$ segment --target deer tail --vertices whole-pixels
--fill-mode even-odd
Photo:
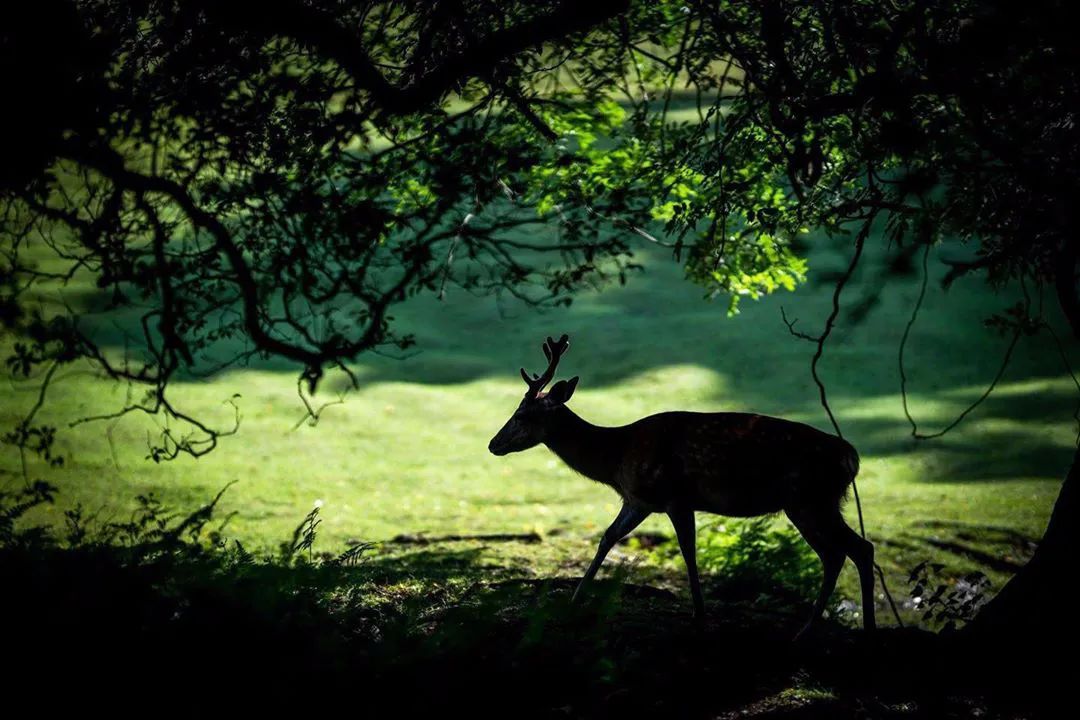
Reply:
[[[843,466],[849,475],[848,480],[849,483],[854,480],[858,473],[860,468],[860,459],[858,453],[854,447],[849,445],[847,450],[841,460]]]

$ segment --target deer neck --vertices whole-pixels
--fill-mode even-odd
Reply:
[[[614,475],[623,450],[620,429],[595,426],[564,406],[557,410],[549,429],[544,444],[573,470],[591,479],[610,485],[614,484]]]

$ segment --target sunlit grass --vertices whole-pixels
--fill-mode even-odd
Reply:
[[[67,460],[58,470],[31,461],[30,477],[43,477],[62,487],[59,502],[40,516],[60,523],[63,511],[76,505],[115,519],[129,512],[136,494],[152,492],[180,510],[203,502],[233,481],[220,506],[226,534],[252,548],[276,546],[317,501],[323,502],[319,546],[335,551],[351,540],[387,540],[400,533],[457,534],[536,531],[546,536],[540,545],[492,544],[482,555],[492,562],[543,575],[579,573],[598,535],[619,509],[613,491],[572,474],[543,448],[503,458],[488,455],[485,444],[514,408],[523,389],[516,368],[541,365],[540,342],[548,334],[570,333],[573,345],[560,372],[583,378],[571,405],[581,416],[601,424],[620,424],[667,409],[760,411],[828,427],[808,371],[813,346],[790,337],[779,316],[782,303],[805,331],[816,331],[828,310],[831,287],[828,283],[745,305],[741,315],[727,319],[725,302],[708,303],[665,255],[649,250],[640,255],[647,270],[628,285],[582,296],[571,308],[540,313],[465,295],[412,301],[395,313],[402,328],[416,333],[422,353],[407,360],[367,357],[356,367],[363,386],[326,410],[316,428],[297,423],[303,416],[292,368],[273,365],[230,372],[210,381],[177,383],[171,396],[185,411],[228,427],[233,413],[225,401],[239,393],[241,429],[210,456],[156,465],[146,459],[147,432],[157,432],[154,423],[141,415],[66,428],[72,418],[120,407],[126,390],[84,373],[64,371],[38,420],[61,427],[58,447]],[[903,573],[923,558],[940,556],[957,572],[979,567],[968,558],[936,550],[919,539],[950,532],[934,522],[1000,526],[1037,538],[1043,530],[1072,451],[1075,391],[1047,337],[1023,342],[999,389],[957,429],[936,442],[915,442],[902,410],[896,361],[897,344],[917,288],[917,277],[889,277],[889,287],[864,322],[852,327],[843,316],[821,366],[838,420],[864,457],[859,482],[868,534],[880,542],[878,556],[897,590]],[[981,319],[1010,303],[969,280],[945,295],[932,291],[908,349],[912,409],[924,431],[938,430],[978,396],[996,371],[1006,341],[981,328]],[[30,386],[5,387],[2,420],[9,425],[33,403],[36,390]],[[848,302],[856,302],[880,284],[872,261],[851,286]],[[22,482],[19,455],[7,446],[0,457],[5,483]],[[821,250],[811,256],[811,270],[839,266],[843,259],[837,251]],[[321,401],[332,400],[347,386],[342,377],[325,381]],[[641,530],[671,533],[664,519],[654,517]],[[843,581],[850,590],[855,574],[849,568]],[[989,571],[998,585],[1008,576]],[[854,502],[846,510],[855,526]]]

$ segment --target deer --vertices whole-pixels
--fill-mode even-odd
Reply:
[[[731,517],[752,517],[783,512],[820,559],[823,569],[822,583],[809,618],[794,638],[805,637],[822,615],[846,559],[851,559],[859,574],[865,632],[874,630],[874,546],[846,524],[840,508],[859,470],[859,453],[846,440],[801,423],[754,413],[673,411],[658,413],[619,427],[601,427],[584,420],[567,406],[579,382],[579,377],[558,381],[545,392],[570,344],[565,333],[557,342],[548,336],[542,347],[549,366],[540,376],[519,369],[528,389],[516,410],[489,443],[488,450],[497,457],[544,445],[575,472],[614,489],[623,501],[618,515],[603,534],[594,558],[575,588],[571,601],[577,602],[613,547],[653,513],[666,513],[673,527],[688,574],[695,621],[703,621],[705,609],[696,562],[696,511]]]

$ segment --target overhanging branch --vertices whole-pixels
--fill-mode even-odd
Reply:
[[[200,5],[206,14],[227,27],[244,32],[254,32],[265,36],[291,38],[314,53],[333,60],[349,73],[357,84],[369,93],[384,113],[399,115],[415,112],[436,101],[467,78],[485,75],[501,61],[547,42],[587,30],[625,11],[629,6],[629,0],[596,0],[589,2],[566,0],[557,4],[551,11],[503,29],[491,32],[457,52],[441,58],[434,68],[403,86],[396,86],[384,76],[365,49],[360,35],[343,26],[330,14],[291,0],[244,0],[223,3],[212,0]]]

